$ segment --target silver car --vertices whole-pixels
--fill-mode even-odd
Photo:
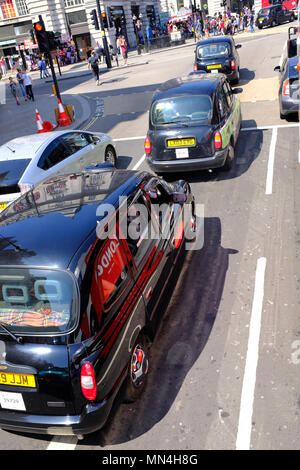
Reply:
[[[117,166],[117,154],[113,143],[109,135],[101,133],[94,133],[78,130],[67,130],[55,132],[35,134],[13,139],[0,147],[0,210],[4,209],[12,202],[18,198],[20,194],[32,189],[35,184],[53,175],[60,173],[81,171],[87,166],[105,161],[110,162]]]

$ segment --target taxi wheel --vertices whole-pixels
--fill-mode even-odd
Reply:
[[[227,157],[225,163],[222,170],[229,171],[232,169],[234,162],[234,148],[231,143],[230,143],[228,147],[228,152]]]
[[[147,381],[149,360],[148,357],[148,347],[146,338],[144,334],[140,333],[132,349],[130,360],[128,366],[128,373],[126,387],[125,386],[123,401],[126,403],[132,403],[138,399],[141,395],[145,387]]]
[[[104,158],[105,162],[109,162],[114,164],[115,167],[117,167],[117,158],[116,153],[113,147],[109,146],[108,146],[105,151],[105,156]]]

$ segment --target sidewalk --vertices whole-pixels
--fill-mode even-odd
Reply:
[[[56,127],[56,123],[54,110],[57,106],[57,100],[55,96],[44,95],[40,95],[34,89],[35,95],[35,102],[27,101],[26,103],[23,98],[20,99],[21,105],[17,107],[15,100],[7,93],[6,103],[1,105],[0,120],[0,126],[1,130],[0,137],[0,145],[17,136],[32,134],[37,132],[36,117],[36,108],[39,111],[42,121],[49,121]],[[80,128],[85,121],[89,118],[91,110],[87,100],[81,96],[66,94],[64,92],[63,97],[64,104],[73,105],[75,110],[75,119],[70,126],[63,128],[58,128],[58,130]]]

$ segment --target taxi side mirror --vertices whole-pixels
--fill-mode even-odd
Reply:
[[[275,67],[274,66],[274,71],[280,71],[280,66],[279,65]]]
[[[235,49],[238,49],[242,47],[242,45],[241,44],[237,44],[235,47],[237,48]]]
[[[187,201],[187,195],[183,193],[174,192],[172,195],[172,199],[174,203],[183,204]]]

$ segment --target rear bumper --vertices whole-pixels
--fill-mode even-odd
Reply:
[[[222,73],[223,74],[227,77],[228,81],[233,81],[237,79],[238,77],[238,72],[239,71],[235,70],[228,72],[226,72],[221,69],[218,73]],[[201,65],[200,67],[197,63],[197,68],[200,72],[201,70],[205,73],[211,73],[211,72],[206,70],[202,70]]]
[[[19,412],[13,412],[5,410],[1,410],[0,415],[0,428],[12,431],[51,435],[82,435],[94,432],[104,426],[110,412],[113,401],[113,397],[95,405],[90,404],[86,405],[83,411],[80,415],[57,416],[33,415],[26,414]]]
[[[225,164],[227,153],[227,148],[217,152],[211,157],[205,158],[199,158],[176,160],[172,160],[162,161],[153,159],[151,156],[146,156],[146,160],[148,164],[152,170],[158,173],[169,173],[187,171],[187,172],[208,169],[217,168],[221,167]]]
[[[297,113],[299,109],[300,104],[300,100],[298,99],[292,99],[292,98],[281,95],[280,100],[280,110],[281,114],[286,116],[290,114]]]

